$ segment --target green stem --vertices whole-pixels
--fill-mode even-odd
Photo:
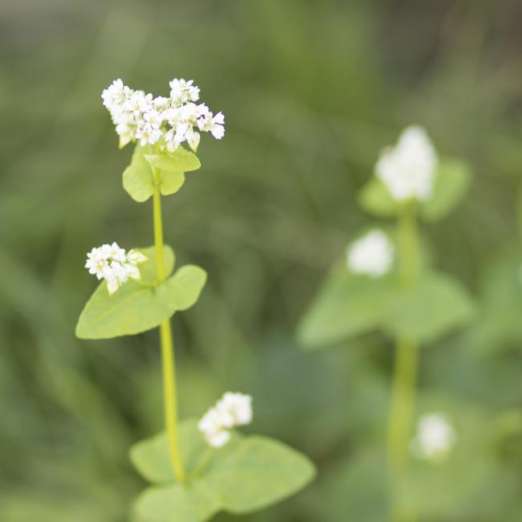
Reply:
[[[175,368],[174,346],[170,320],[161,322],[160,329],[160,337],[162,357],[164,402],[166,427],[168,436],[171,462],[177,480],[182,484],[185,480],[185,472],[179,447],[178,434],[178,422]],[[167,277],[164,258],[164,247],[161,202],[161,196],[159,185],[155,182],[153,197],[153,214],[155,249],[156,266],[158,283],[162,282]]]
[[[388,454],[392,483],[392,522],[413,522],[415,518],[413,514],[404,510],[401,499],[405,488],[405,481],[408,465],[408,460],[415,400],[415,388],[418,363],[418,349],[417,342],[413,339],[402,337],[396,340],[396,357],[392,388],[392,394],[389,423],[388,438]],[[418,233],[414,206],[407,206],[400,217],[398,227],[398,250],[400,278],[401,287],[405,290],[415,286],[419,271],[419,256]]]

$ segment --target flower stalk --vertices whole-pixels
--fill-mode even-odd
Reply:
[[[399,337],[396,342],[396,355],[393,382],[388,434],[388,456],[391,473],[392,485],[392,522],[414,522],[415,516],[403,508],[402,496],[405,488],[405,479],[407,474],[409,449],[415,400],[415,388],[417,376],[418,360],[418,344],[413,338]],[[414,203],[405,205],[399,218],[398,229],[398,250],[400,285],[405,290],[414,287],[418,277],[420,264],[419,259],[419,237],[415,209]]]
[[[177,481],[181,483],[185,482],[185,471],[179,446],[178,427],[178,415],[174,347],[171,325],[169,318],[160,324],[160,338],[162,358],[164,405],[165,421],[169,445],[169,451],[171,462]],[[156,172],[154,173],[153,214],[154,236],[156,267],[158,283],[162,282],[167,277],[165,266],[164,253],[163,227],[160,189]]]

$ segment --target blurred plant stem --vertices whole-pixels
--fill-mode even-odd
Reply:
[[[182,484],[185,479],[185,472],[179,447],[177,424],[177,402],[175,368],[174,346],[170,320],[166,320],[160,324],[160,337],[162,356],[164,403],[165,413],[165,420],[169,443],[171,461],[176,478]],[[162,220],[161,195],[159,185],[155,181],[153,197],[153,215],[155,250],[157,277],[159,283],[166,278],[166,272],[164,258],[163,224]]]
[[[388,434],[388,459],[391,472],[392,490],[392,522],[411,522],[415,521],[415,516],[403,507],[403,497],[405,490],[405,481],[408,465],[409,444],[411,436],[411,428],[415,399],[415,387],[418,362],[418,346],[414,339],[399,337],[396,342],[396,351]],[[414,204],[407,204],[399,217],[398,226],[398,255],[400,282],[403,289],[407,290],[415,286],[418,277],[420,264],[419,257],[419,237]]]

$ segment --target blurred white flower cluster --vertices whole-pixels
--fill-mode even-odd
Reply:
[[[226,444],[230,439],[230,430],[235,427],[249,424],[252,420],[253,416],[251,396],[239,393],[226,392],[220,401],[203,416],[198,425],[200,432],[202,432],[208,444],[214,447],[220,447]]]
[[[117,79],[107,88],[103,91],[102,96],[103,103],[110,113],[117,133],[120,137],[120,146],[124,146],[130,142],[136,141],[142,146],[159,144],[160,148],[173,153],[184,141],[195,151],[200,143],[200,132],[209,132],[217,139],[221,139],[225,134],[224,121],[224,115],[220,112],[213,114],[205,103],[198,103],[200,90],[191,80],[173,79],[170,83],[170,97],[155,97],[140,90],[134,90],[124,84],[121,79]]]
[[[367,275],[371,277],[378,277],[387,273],[390,269],[393,263],[394,255],[394,249],[393,245],[385,233],[377,229],[369,232],[365,235],[348,246],[347,251],[347,264],[350,271],[356,274]]]
[[[412,450],[415,454],[424,459],[433,460],[443,457],[452,449],[456,441],[456,433],[453,427],[444,415],[439,413],[432,413],[421,417],[418,423],[416,436],[412,442]]]
[[[95,275],[99,280],[104,279],[107,283],[107,287],[109,294],[115,293],[119,287],[130,279],[140,280],[140,273],[137,265],[147,260],[146,256],[138,251],[130,250],[128,253],[115,242],[111,244],[105,244],[91,250],[87,255],[87,260],[85,266],[91,274]]]
[[[396,146],[384,150],[381,155],[376,165],[376,174],[386,186],[395,200],[401,201],[413,198],[420,200],[426,200],[431,198],[438,161],[436,152],[426,132],[422,127],[410,126],[403,131]]]

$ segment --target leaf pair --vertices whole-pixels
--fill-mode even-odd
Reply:
[[[137,444],[131,450],[131,460],[143,477],[154,484],[138,498],[135,509],[138,522],[204,522],[220,511],[240,514],[252,512],[272,504],[294,493],[311,481],[315,473],[312,463],[304,456],[280,442],[261,436],[243,436],[235,432],[230,442],[224,448],[216,449],[207,446],[194,420],[183,421],[180,430],[181,445],[188,476],[187,484],[181,485],[176,482],[170,464],[167,436],[163,434]]]
[[[152,147],[146,147],[136,146],[130,164],[123,173],[123,186],[132,199],[138,202],[144,202],[152,196],[156,182],[162,195],[168,195],[176,193],[182,186],[185,180],[185,172],[193,171],[199,169],[201,165],[199,160],[195,154],[181,147],[172,153],[155,151]]]
[[[454,328],[467,322],[473,314],[473,304],[466,290],[458,283],[444,274],[432,271],[423,271],[415,287],[403,289],[395,273],[381,278],[374,278],[352,274],[343,265],[334,269],[319,295],[305,316],[299,327],[299,337],[304,346],[311,348],[319,348],[376,329],[381,329],[394,336],[408,337],[421,342],[432,341]]]
[[[428,221],[437,221],[444,217],[459,203],[469,186],[472,174],[466,164],[454,159],[446,159],[441,162],[436,174],[431,198],[425,202],[419,203],[419,212],[421,217]],[[399,215],[401,211],[401,203],[394,199],[382,181],[374,176],[371,181],[365,186],[359,196],[359,203],[369,212],[380,217],[391,217]]]
[[[153,247],[138,250],[148,258],[146,262],[140,265],[141,280],[137,281],[131,280],[126,283],[113,295],[109,295],[105,281],[101,283],[86,304],[79,318],[76,330],[77,337],[84,339],[100,339],[140,333],[158,326],[176,312],[189,308],[196,302],[206,281],[206,274],[204,270],[194,265],[187,265],[179,269],[173,276],[169,277],[173,270],[175,261],[174,253],[170,247],[164,248],[164,261],[167,279],[158,284],[154,260],[155,252]]]

